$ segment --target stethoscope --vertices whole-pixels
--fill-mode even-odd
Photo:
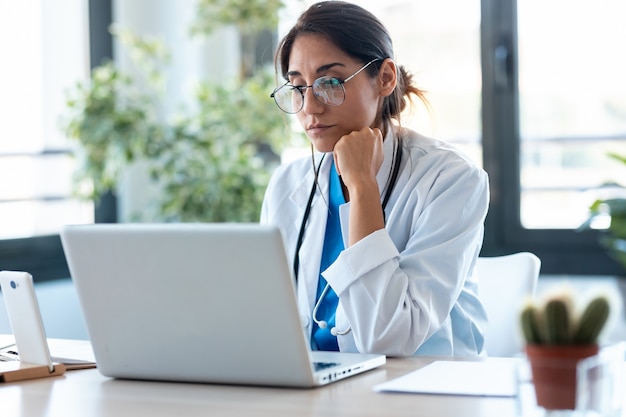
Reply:
[[[298,279],[299,265],[300,261],[299,256],[299,252],[303,243],[306,226],[310,213],[313,199],[318,187],[318,177],[321,166],[326,154],[323,154],[315,171],[315,176],[299,231],[298,238],[294,255],[293,269],[296,283]],[[393,167],[388,186],[383,199],[382,204],[383,215],[386,223],[385,209],[397,180],[402,158],[402,147],[401,138],[399,137],[396,143],[395,158],[393,163]],[[315,304],[312,313],[311,319],[322,329],[327,328],[328,324],[325,320],[317,320],[317,312],[324,298],[330,289],[330,284],[327,283]],[[349,326],[344,330],[340,330],[335,327],[331,328],[330,332],[333,336],[344,335],[348,334],[353,329]],[[308,321],[305,327],[310,326]]]

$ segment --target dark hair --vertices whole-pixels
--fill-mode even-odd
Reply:
[[[384,59],[389,58],[394,59],[392,40],[386,28],[373,14],[359,6],[347,2],[335,0],[329,0],[314,4],[301,14],[296,23],[279,44],[275,59],[275,63],[282,76],[286,79],[291,51],[295,41],[299,36],[312,34],[323,36],[349,55],[365,63],[377,58],[381,60],[375,62],[366,69],[370,77],[374,77],[378,72]],[[387,122],[393,118],[399,121],[401,113],[411,101],[411,93],[428,105],[424,92],[413,85],[412,75],[406,71],[404,67],[398,65],[397,85],[393,93],[384,100],[382,112],[382,121]]]

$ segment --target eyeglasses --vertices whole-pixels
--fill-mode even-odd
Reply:
[[[312,85],[306,86],[305,85],[299,86],[292,85],[289,81],[274,90],[270,97],[274,99],[278,107],[283,111],[290,114],[297,113],[303,109],[306,89],[312,88],[313,94],[317,101],[327,106],[333,107],[341,105],[345,99],[345,90],[343,85],[364,70],[371,64],[376,61],[380,60],[378,58],[370,61],[353,74],[344,80],[340,80],[334,77],[326,76],[321,77],[315,80]]]

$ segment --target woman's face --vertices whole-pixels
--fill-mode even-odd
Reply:
[[[369,78],[366,71],[362,71],[343,85],[345,89],[345,100],[341,105],[333,107],[324,105],[315,99],[311,87],[305,90],[304,106],[297,116],[307,135],[317,150],[321,152],[331,152],[337,142],[342,136],[366,127],[380,127],[375,125],[378,121],[377,116],[382,98],[379,94],[376,79]],[[348,55],[324,37],[316,35],[300,35],[293,44],[289,59],[288,78],[292,85],[311,85],[318,77],[329,76],[344,80],[359,70],[365,63],[356,60]]]

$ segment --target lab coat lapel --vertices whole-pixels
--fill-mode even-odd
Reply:
[[[390,126],[384,139],[383,145],[384,159],[382,164],[376,176],[381,197],[381,203],[386,190],[387,183],[392,169],[394,150],[396,141],[394,137],[396,134],[396,129]]]

